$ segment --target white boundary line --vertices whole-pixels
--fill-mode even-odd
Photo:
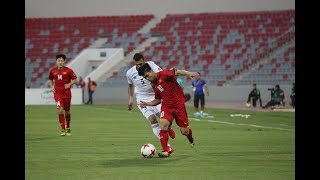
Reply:
[[[262,126],[253,124],[237,123],[230,122],[224,121],[219,121],[211,119],[206,120],[202,119],[195,118],[191,117],[187,117],[189,118],[189,120],[197,121],[218,123],[231,125],[248,126],[262,128],[269,129],[273,129],[287,131],[295,131],[292,129],[282,128],[278,127]],[[104,108],[92,107],[92,109],[104,110],[107,111],[123,113],[122,109],[121,111],[110,109]],[[136,112],[138,111],[133,112],[134,111],[129,111],[127,110],[128,113],[141,113],[140,111]],[[284,126],[284,124],[279,124],[282,126]],[[83,106],[86,107],[88,106]],[[138,108],[136,109],[138,110]],[[210,115],[209,117],[211,117]]]
[[[262,126],[253,124],[237,123],[223,121],[211,120],[213,119],[205,120],[201,120],[196,118],[190,117],[189,118],[188,116],[189,120],[198,121],[205,121],[209,122],[218,123],[232,125],[248,126],[261,128],[270,129],[274,129],[288,131],[294,131],[293,129],[289,129],[277,127]]]

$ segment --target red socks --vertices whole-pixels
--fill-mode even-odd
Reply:
[[[166,145],[168,145],[168,139],[169,139],[168,135],[168,131],[166,130],[160,130],[160,139],[161,145],[163,150],[168,152],[169,150],[170,152],[170,148]]]
[[[192,136],[192,132],[191,128],[187,128],[189,129],[189,135],[188,133],[187,137],[190,141],[193,137]]]
[[[65,118],[66,122],[66,128],[69,129],[70,128],[71,114],[66,114]]]
[[[65,119],[64,114],[59,114],[58,117],[59,115],[59,120],[61,128],[61,129],[65,130]]]

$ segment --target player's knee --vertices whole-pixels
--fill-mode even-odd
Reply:
[[[163,130],[168,130],[168,128],[170,125],[170,121],[169,121],[166,119],[160,119],[160,128]]]
[[[155,115],[150,115],[148,118],[149,122],[152,124],[158,123],[157,119]]]

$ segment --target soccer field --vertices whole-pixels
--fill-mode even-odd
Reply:
[[[152,158],[143,158],[140,154],[140,149],[143,144],[148,143],[154,144],[158,152],[162,151],[160,143],[153,133],[148,122],[136,107],[132,112],[127,111],[127,105],[73,105],[71,110],[72,114],[72,120],[71,124],[72,136],[60,137],[60,130],[55,106],[50,106],[26,106],[25,111],[25,178],[29,180],[106,180],[121,179],[129,180],[133,179],[164,180],[178,179],[191,180],[211,179],[224,180],[291,180],[295,178],[295,114],[291,112],[265,112],[219,109],[207,109],[208,116],[204,118],[193,118],[193,109],[188,107],[190,126],[192,128],[195,141],[195,147],[190,149],[186,137],[180,134],[176,124],[172,124],[176,134],[176,139],[168,139],[175,152],[168,158],[160,158],[156,155]],[[237,116],[230,117],[230,114],[249,114],[248,118]]]

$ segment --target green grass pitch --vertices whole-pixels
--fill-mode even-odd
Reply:
[[[25,178],[29,180],[97,180],[130,179],[167,180],[175,179],[192,180],[212,179],[223,180],[292,180],[295,176],[295,114],[291,112],[263,112],[221,109],[207,109],[208,117],[204,118],[193,118],[194,109],[188,107],[190,125],[196,142],[194,149],[189,147],[185,136],[181,135],[175,123],[173,127],[176,133],[176,139],[168,139],[175,152],[168,158],[160,158],[156,155],[152,158],[143,158],[140,154],[140,148],[145,143],[150,143],[156,146],[157,151],[161,151],[160,143],[151,130],[149,122],[145,120],[137,107],[131,112],[127,111],[127,105],[72,105],[72,120],[71,124],[72,136],[61,137],[55,106],[25,106]],[[231,117],[230,114],[250,114],[250,118],[236,117]]]

